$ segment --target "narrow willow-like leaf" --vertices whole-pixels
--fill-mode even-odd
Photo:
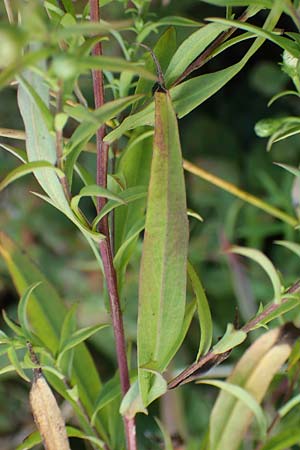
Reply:
[[[241,60],[237,63],[225,69],[212,73],[193,78],[178,85],[170,89],[170,94],[173,102],[174,108],[179,118],[183,117],[213,95],[219,90],[239,72],[246,64],[252,56],[260,47],[264,43],[264,38],[257,38]],[[152,102],[143,110],[131,115],[124,120],[121,125],[106,136],[105,141],[112,142],[117,139],[128,130],[135,128],[139,126],[148,125],[153,126],[154,122],[154,103]],[[282,12],[283,5],[276,3],[273,10],[270,13],[264,27],[267,30],[271,30],[276,24]]]
[[[165,74],[166,83],[170,85],[182,74],[189,64],[193,62],[202,52],[218,35],[229,27],[229,25],[220,25],[208,24],[192,34],[180,45],[172,58]]]
[[[227,381],[244,389],[252,395],[258,403],[261,403],[274,376],[288,358],[290,354],[293,344],[299,333],[293,325],[289,324],[283,327],[274,329],[260,337],[246,352],[242,357]],[[219,395],[212,412],[210,422],[210,448],[214,450],[237,450],[242,442],[253,417],[253,413],[249,409],[245,407],[245,403],[238,400],[231,395],[222,391]]]
[[[269,439],[261,448],[261,450],[284,450],[292,448],[292,446],[299,444],[300,440],[300,434],[299,427],[286,427],[279,433]]]
[[[144,68],[141,64],[127,61],[124,59],[116,57],[102,56],[81,56],[79,59],[77,55],[66,54],[55,62],[53,63],[64,65],[67,67],[71,67],[75,74],[94,69],[105,70],[116,72],[121,72],[125,71],[132,72],[154,81],[156,80],[156,76]]]
[[[259,264],[265,271],[270,279],[271,280],[274,292],[274,300],[276,303],[280,302],[281,296],[281,284],[279,276],[274,266],[270,260],[260,251],[255,249],[250,248],[246,248],[235,246],[230,249],[231,252],[239,254],[247,257],[253,260]]]
[[[62,171],[54,166],[50,162],[41,160],[39,161],[35,161],[26,163],[12,170],[4,179],[0,184],[0,191],[7,187],[11,183],[24,176],[33,172],[38,173],[39,170],[46,168],[56,172],[60,176],[64,175]],[[58,178],[56,177],[56,178],[58,182]]]
[[[79,109],[81,113],[80,118],[81,123],[72,135],[66,147],[66,153],[67,155],[65,169],[67,177],[71,184],[72,179],[73,169],[78,157],[84,146],[96,132],[100,125],[105,123],[108,120],[116,116],[126,108],[142,97],[136,95],[109,102],[92,112],[85,110],[80,106]],[[69,115],[73,116],[77,108],[67,107],[66,105],[65,110]]]
[[[18,319],[24,333],[26,333],[26,337],[30,340],[31,332],[30,325],[28,321],[27,309],[29,298],[30,300],[31,295],[37,286],[39,286],[40,282],[38,282],[33,284],[26,289],[19,302],[18,307]]]
[[[280,36],[248,23],[238,21],[219,18],[212,18],[208,19],[214,22],[214,23],[218,23],[223,25],[227,25],[229,27],[235,27],[243,30],[252,32],[256,35],[267,39],[276,44],[283,49],[287,51],[296,58],[299,58],[300,54],[300,49],[298,45],[293,41],[287,38]]]
[[[278,166],[284,169],[289,172],[295,176],[300,178],[300,170],[297,168],[287,164],[279,163],[274,163]]]
[[[275,310],[265,314],[265,317],[250,330],[253,330],[262,326],[264,327],[265,326],[271,321],[282,316],[284,314],[290,311],[295,308],[300,306],[300,297],[295,294],[291,294],[289,299],[289,294],[285,294],[287,295],[284,295],[285,301],[280,304]],[[268,304],[265,308],[266,312],[268,309]]]
[[[107,327],[110,325],[108,324],[99,324],[101,325],[96,325],[87,327],[77,330],[67,339],[62,344],[59,356],[58,357],[58,364],[65,352],[77,346],[96,333],[102,329]]]
[[[167,450],[174,450],[171,437],[166,428],[161,421],[157,418],[155,418],[155,420],[162,434],[164,441],[164,449]]]
[[[282,418],[290,412],[295,406],[299,405],[300,401],[300,394],[298,394],[292,398],[279,409],[278,412],[279,416]]]
[[[13,365],[14,369],[22,379],[28,382],[31,381],[25,373],[22,367],[15,349],[13,346],[10,346],[9,350],[8,348],[7,354],[8,358],[12,365]]]
[[[258,6],[264,8],[272,8],[273,4],[273,0],[203,0],[207,3],[213,4],[219,6],[247,6],[249,5],[254,6]]]
[[[246,339],[247,335],[244,331],[240,330],[236,330],[233,325],[229,323],[227,327],[226,331],[224,335],[220,340],[213,348],[213,352],[216,354],[222,354],[230,350],[239,345]]]
[[[197,302],[198,315],[201,335],[200,338],[199,348],[197,356],[197,361],[200,357],[200,356],[208,352],[211,346],[213,329],[211,315],[209,306],[207,298],[204,289],[200,280],[194,268],[189,261],[187,267],[189,276],[192,286],[193,290],[196,296]]]
[[[122,202],[128,204],[144,198],[145,198],[147,194],[146,187],[142,186],[134,186],[136,187],[129,188],[124,191],[118,192],[118,197],[124,201]],[[93,221],[92,225],[92,229],[95,230],[98,224],[104,216],[114,209],[122,205],[121,201],[109,200],[102,209],[100,213],[96,217]]]
[[[55,138],[49,132],[38,107],[32,97],[21,84],[18,90],[18,101],[19,107],[24,123],[26,134],[26,149],[29,161],[47,161],[53,166],[55,166],[56,160],[56,151]],[[45,192],[62,212],[63,211],[70,219],[73,215],[64,193],[62,186],[54,171],[48,168],[40,169],[34,171],[34,175]],[[49,108],[49,90],[47,86],[43,81],[39,75],[31,71],[27,71],[22,75],[36,92],[40,99],[43,101],[47,108]]]
[[[97,185],[90,185],[82,188],[79,194],[73,197],[71,201],[71,207],[78,217],[80,217],[81,213],[79,209],[79,204],[80,200],[84,197],[93,197],[95,196],[100,197],[104,197],[119,203],[120,204],[125,204],[125,201],[120,197],[107,189]]]
[[[262,409],[253,396],[246,390],[237,385],[222,381],[210,379],[206,379],[197,382],[197,384],[208,384],[217,387],[222,390],[230,394],[235,397],[243,403],[245,407],[250,409],[257,419],[257,423],[260,431],[260,436],[262,440],[266,435],[267,428],[267,424],[266,417]]]
[[[55,354],[58,350],[60,333],[64,318],[67,313],[67,310],[58,294],[54,288],[24,252],[11,241],[4,233],[0,233],[0,253],[4,260],[12,277],[17,290],[21,294],[32,284],[40,281],[41,283],[32,294],[31,300],[28,304],[28,319],[34,332],[51,352]],[[77,385],[81,394],[81,401],[88,413],[92,414],[94,407],[94,401],[101,388],[101,383],[96,369],[90,354],[84,344],[80,344],[74,351],[74,356],[73,369],[71,378],[72,384]],[[102,433],[103,430],[98,421],[96,425]]]
[[[287,241],[283,240],[279,241],[275,241],[275,243],[288,249],[298,256],[299,258],[300,256],[300,245],[294,242]]]
[[[145,365],[150,369],[152,364],[158,372],[164,370],[174,355],[173,346],[182,328],[185,310],[187,250],[188,244],[188,225],[186,209],[186,197],[180,144],[176,116],[168,93],[156,92],[155,97],[156,108],[155,128],[152,163],[148,197],[144,242],[140,272],[138,327],[138,355],[140,391],[145,407],[149,404],[150,394],[153,377],[151,372],[144,370]]]
[[[26,152],[23,150],[12,146],[4,143],[0,143],[0,147],[2,147],[2,148],[16,157],[23,163],[24,163],[28,162]]]
[[[104,443],[99,439],[93,436],[90,436],[86,434],[82,431],[73,427],[68,426],[66,427],[67,435],[70,437],[74,437],[83,439],[91,442],[96,446],[94,447],[100,450],[104,450]],[[40,433],[38,432],[34,432],[29,435],[16,449],[17,450],[29,450],[37,445],[42,443],[42,439]]]

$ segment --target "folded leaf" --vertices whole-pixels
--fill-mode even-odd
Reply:
[[[168,93],[156,92],[155,97],[156,108],[155,119],[155,130],[151,171],[147,205],[145,233],[140,273],[138,325],[138,357],[140,390],[143,402],[146,407],[150,401],[152,384],[156,378],[149,369],[163,371],[174,355],[174,343],[181,332],[185,311],[186,283],[187,250],[188,244],[188,225],[186,209],[186,197],[180,144],[176,116]]]

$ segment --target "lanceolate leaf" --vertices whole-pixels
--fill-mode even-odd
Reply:
[[[145,407],[150,402],[150,391],[156,375],[150,372],[149,369],[164,370],[174,355],[173,345],[182,329],[185,310],[187,252],[188,242],[188,224],[186,210],[185,185],[182,164],[182,158],[176,116],[168,93],[157,92],[155,95],[156,109],[155,130],[150,181],[147,208],[144,243],[140,272],[139,301],[138,328],[138,355],[140,391]]]
[[[192,34],[186,39],[183,42],[178,48],[171,60],[166,72],[165,77],[167,84],[170,85],[182,74],[189,64],[193,62],[202,52],[218,35],[229,27],[228,25],[218,25],[208,24]]]
[[[14,244],[4,233],[0,233],[0,253],[4,260],[12,277],[17,290],[21,294],[30,286],[34,283],[42,282],[32,293],[27,305],[27,316],[33,331],[50,351],[54,354],[58,351],[60,332],[67,310],[54,288],[23,251]],[[77,384],[81,396],[81,400],[88,414],[92,414],[96,397],[99,393],[101,386],[98,374],[91,357],[84,344],[81,344],[75,349],[72,378],[72,383]]]
[[[200,325],[200,332],[201,332],[199,348],[197,356],[197,361],[200,357],[200,356],[208,352],[211,346],[213,329],[211,315],[209,306],[207,298],[201,282],[195,270],[190,262],[188,262],[188,275],[190,279],[192,286],[194,292],[196,296],[199,321]]]
[[[50,162],[46,161],[35,161],[26,163],[12,170],[4,179],[0,184],[0,191],[2,190],[14,181],[28,174],[33,172],[38,173],[39,168],[41,170],[46,168],[56,172],[59,176],[63,176],[63,172],[59,169],[53,166]],[[58,181],[57,177],[56,178]]]
[[[260,437],[263,438],[266,436],[267,427],[267,423],[266,418],[262,409],[253,396],[246,390],[241,387],[231,383],[217,380],[208,380],[210,379],[198,381],[197,383],[202,384],[208,384],[219,388],[235,397],[239,400],[244,404],[245,408],[250,409],[256,417],[257,421],[260,431]]]
[[[274,291],[274,301],[278,303],[281,297],[281,284],[279,276],[275,268],[272,263],[263,253],[258,250],[250,248],[245,248],[236,246],[232,247],[230,251],[247,257],[257,262],[265,271],[269,277],[272,283]]]
[[[126,108],[139,99],[141,96],[136,95],[109,102],[92,112],[87,110],[82,111],[82,108],[79,108],[81,113],[80,120],[82,122],[75,131],[68,142],[66,149],[67,156],[65,169],[67,177],[71,184],[74,165],[80,153],[84,146],[96,132],[100,125],[104,123],[108,120],[116,116]],[[77,109],[65,106],[65,110],[69,115],[74,116],[74,112]],[[75,118],[79,121],[78,117]]]
[[[257,35],[267,39],[275,43],[280,47],[285,50],[286,50],[292,55],[298,59],[300,55],[300,49],[297,44],[293,41],[289,39],[275,34],[265,30],[261,28],[247,23],[219,18],[212,18],[208,20],[211,20],[222,25],[226,25],[229,27],[234,27],[245,30],[245,31],[249,31]]]
[[[56,158],[56,149],[54,136],[49,132],[38,107],[32,97],[24,87],[20,85],[18,91],[18,101],[26,132],[26,148],[29,161],[47,161],[53,166],[55,166]],[[52,199],[59,209],[65,213],[69,218],[72,214],[66,198],[61,184],[54,171],[46,168],[33,171],[39,183],[47,195]],[[23,75],[27,82],[37,94],[41,100],[49,109],[49,92],[48,88],[38,75],[31,71],[27,71]]]
[[[219,90],[239,72],[246,64],[252,56],[264,42],[264,38],[257,38],[242,59],[237,63],[225,69],[216,72],[212,74],[205,74],[182,83],[170,89],[170,93],[175,110],[179,118],[183,117],[213,95]],[[127,131],[138,126],[148,125],[153,126],[154,122],[154,104],[153,102],[141,111],[130,116],[123,121],[121,125],[106,136],[105,141],[112,142]],[[271,12],[265,24],[265,29],[270,30],[275,26],[282,12],[283,5],[277,4]]]

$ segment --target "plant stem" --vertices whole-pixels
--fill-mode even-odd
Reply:
[[[210,173],[188,161],[184,159],[183,164],[184,169],[189,172],[230,193],[235,196],[275,217],[292,226],[295,227],[299,224],[298,220],[294,217],[284,212],[277,208],[272,206],[255,196],[247,192],[240,189],[233,184],[222,179]]]
[[[108,219],[107,215],[99,222],[99,231],[105,235],[106,239],[102,240],[99,245],[100,252],[103,263],[104,272],[109,295],[111,315],[115,339],[117,358],[120,375],[120,382],[123,397],[130,387],[129,374],[126,353],[126,346],[122,315],[120,305],[117,282],[117,278],[113,262],[113,258],[110,240]],[[109,148],[108,144],[103,142],[105,134],[105,126],[101,126],[98,130],[96,135],[97,145],[97,184],[103,187],[107,186],[108,152]],[[103,77],[102,71],[98,70],[92,70],[95,107],[99,109],[105,102],[104,96]],[[127,447],[128,450],[137,450],[136,437],[135,420],[124,417],[124,422]],[[90,9],[91,21],[99,22],[100,16],[99,0],[90,0]],[[102,56],[102,46],[100,41],[94,47],[92,53],[98,56]],[[97,198],[97,212],[99,213],[105,204],[105,198]]]
[[[237,29],[236,27],[232,27],[228,30],[223,32],[207,47],[207,49],[196,58],[175,81],[172,86],[176,86],[177,85],[186,78],[194,71],[200,68],[205,64],[213,57],[215,50],[233,34]],[[249,17],[249,10],[247,9],[237,20],[241,22],[245,22]]]
[[[178,375],[168,383],[168,389],[172,389],[182,385],[193,381],[201,376],[213,367],[218,365],[228,358],[231,352],[231,349],[223,353],[216,353],[212,350],[203,356],[197,361]],[[288,301],[290,297],[284,297],[284,295],[280,303],[273,303],[264,309],[260,314],[256,316],[244,325],[241,330],[248,334],[251,331],[261,322],[273,312],[277,310],[280,306]],[[293,294],[300,293],[300,281],[297,281],[288,289],[287,294]]]

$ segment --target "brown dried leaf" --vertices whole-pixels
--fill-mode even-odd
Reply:
[[[51,390],[44,377],[39,372],[35,377],[30,392],[30,404],[36,425],[42,437],[44,445],[46,450],[70,450],[69,442],[67,436],[64,420],[55,398]]]

